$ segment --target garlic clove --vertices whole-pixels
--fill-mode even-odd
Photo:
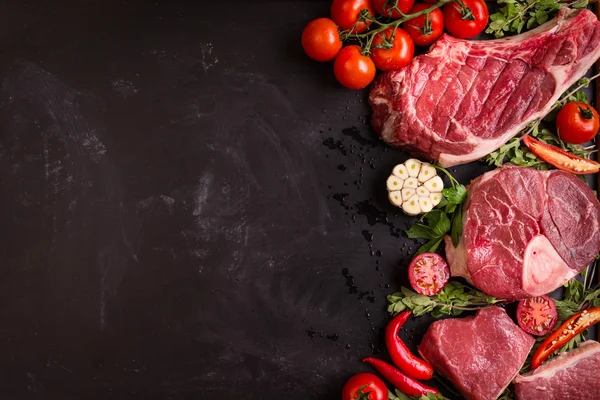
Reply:
[[[433,204],[430,198],[428,197],[419,197],[419,203],[421,210],[423,213],[431,211],[433,208]]]
[[[402,208],[405,213],[409,215],[417,215],[421,212],[421,208],[419,202],[419,197],[415,194],[402,204]]]
[[[404,188],[406,189],[402,189],[401,194],[402,192],[402,200],[405,201],[406,201],[414,195],[415,195],[415,191],[414,189]]]
[[[423,163],[420,171],[418,177],[419,182],[423,183],[435,176],[437,175],[437,171],[436,170],[431,164],[427,163]]]
[[[444,186],[442,179],[438,176],[436,176],[431,179],[427,181],[422,184],[431,192],[440,192],[442,191]]]
[[[408,170],[404,164],[399,164],[394,167],[392,174],[401,179],[405,180],[405,179],[409,178]]]
[[[416,189],[418,186],[419,188],[419,183],[417,179],[418,178],[410,177],[404,181],[404,183],[403,187],[405,188],[409,188]]]
[[[390,202],[394,205],[398,207],[401,207],[403,202],[402,193],[401,191],[390,191],[388,195]]]
[[[391,175],[387,178],[386,184],[388,191],[398,191],[402,189],[403,188],[404,180],[395,176],[396,175]]]
[[[404,164],[406,167],[408,171],[409,176],[412,177],[416,177],[418,176],[421,169],[421,165],[422,165],[421,161],[420,161],[416,159],[408,159]]]

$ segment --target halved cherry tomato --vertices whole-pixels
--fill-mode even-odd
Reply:
[[[591,106],[582,102],[570,102],[563,106],[557,115],[556,120],[557,129],[560,137],[566,142],[576,144],[581,144],[589,141],[595,137],[600,127],[600,120],[597,111]]]
[[[342,48],[342,43],[337,26],[331,19],[325,18],[319,18],[310,22],[305,28],[302,34],[302,45],[306,53],[311,59],[322,62],[333,60]]]
[[[417,292],[423,295],[431,296],[440,292],[446,285],[450,277],[450,271],[447,263],[441,256],[435,253],[423,253],[414,257],[409,265],[408,270],[409,279],[412,287]]]
[[[348,380],[345,384],[342,391],[342,400],[355,400],[359,399],[372,400],[388,400],[388,390],[384,382],[380,378],[373,374],[369,373],[359,373]]]
[[[338,81],[347,88],[352,89],[361,89],[369,85],[373,80],[376,73],[376,69],[372,59],[368,56],[362,55],[360,47],[355,45],[351,45],[343,48],[335,59],[334,66],[334,73]]]
[[[558,319],[558,315],[554,301],[546,295],[530,298],[519,301],[517,309],[517,321],[519,325],[524,331],[536,336],[543,336],[549,333],[556,325]]]
[[[566,321],[556,330],[552,334],[546,338],[533,355],[532,360],[531,368],[535,369],[544,361],[555,352],[561,348],[577,335],[600,321],[600,308],[591,308],[578,313]]]
[[[485,28],[488,22],[489,15],[487,6],[484,0],[458,0],[448,3],[443,6],[443,12],[446,29],[454,36],[461,38],[471,38],[482,32]]]
[[[366,31],[371,23],[371,21],[364,21],[358,22],[362,10],[367,10],[372,18],[375,14],[369,0],[334,0],[331,7],[331,17],[341,30],[349,30],[353,28],[353,33],[360,33]]]
[[[373,7],[377,13],[385,17],[389,17],[394,19],[401,18],[403,14],[408,14],[410,10],[414,3],[414,0],[372,0]]]
[[[405,31],[399,28],[388,28],[383,32],[376,35],[372,42],[372,58],[377,68],[383,71],[397,70],[409,64],[413,57],[414,53],[414,44],[409,34]]]
[[[544,161],[562,170],[575,174],[592,174],[600,171],[600,163],[595,161],[573,155],[557,147],[542,142],[528,135],[523,138],[523,143],[528,147],[531,152]]]
[[[444,19],[442,11],[439,9],[435,9],[428,13],[428,14],[417,17],[407,21],[402,24],[403,29],[410,35],[416,45],[421,46],[428,46],[437,40],[443,32],[444,28]],[[426,9],[430,7],[430,5],[422,3],[415,4],[409,12],[410,15]]]

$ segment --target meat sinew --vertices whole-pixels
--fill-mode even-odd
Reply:
[[[558,17],[529,32],[506,39],[478,41],[463,40],[444,35],[434,44],[428,53],[417,57],[405,68],[383,74],[372,87],[369,100],[373,108],[372,124],[376,132],[389,144],[407,151],[414,155],[434,160],[447,167],[476,160],[494,151],[523,129],[528,123],[547,114],[559,96],[586,72],[600,56],[600,23],[594,14],[587,10],[569,10],[565,8],[559,12]]]
[[[514,382],[517,400],[587,400],[600,398],[600,343],[593,341],[586,341],[576,349],[561,355],[543,364],[533,371],[522,376],[518,375]]]
[[[591,189],[575,176],[559,170],[541,171],[530,168],[506,166],[484,174],[472,182],[468,189],[468,196],[463,207],[463,233],[455,249],[450,239],[446,237],[446,255],[453,276],[461,276],[487,294],[504,299],[519,299],[546,294],[559,287],[578,273],[594,259],[600,250],[600,205]]]
[[[446,319],[432,323],[418,348],[419,352],[435,369],[452,382],[464,397],[469,400],[495,400],[505,389],[522,367],[535,341],[532,337],[516,326],[503,309],[498,307],[490,307],[478,311],[476,315],[458,319]]]

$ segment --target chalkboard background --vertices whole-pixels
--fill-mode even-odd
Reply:
[[[406,265],[417,244],[400,234],[412,222],[387,203],[385,181],[393,166],[407,157],[381,144],[370,129],[366,91],[344,91],[334,80],[331,64],[318,64],[305,58],[298,40],[307,21],[328,14],[329,1],[67,1],[7,1],[0,5],[0,396],[4,399],[338,399],[343,382],[356,372],[370,370],[359,361],[364,355],[385,355],[380,330],[386,324],[385,297],[405,282]],[[410,321],[402,335],[412,347],[418,343],[430,320]],[[483,172],[486,166],[476,163],[456,169],[463,183]]]

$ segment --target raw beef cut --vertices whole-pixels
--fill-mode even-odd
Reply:
[[[535,341],[532,337],[520,329],[510,318],[503,309],[495,306],[479,310],[476,315],[460,319],[447,319],[434,322],[430,326],[418,348],[419,352],[438,372],[451,381],[464,397],[469,400],[495,400],[505,389],[522,367]]]
[[[588,400],[600,398],[600,343],[593,341],[586,341],[576,349],[548,361],[533,371],[522,376],[517,376],[514,383],[517,400]]]
[[[487,294],[504,299],[520,299],[545,294],[561,286],[594,260],[600,249],[600,205],[591,189],[575,176],[559,170],[541,171],[530,168],[507,166],[483,174],[469,185],[467,199],[463,207],[463,233],[455,249],[450,239],[446,237],[446,255],[453,276],[461,276]]]
[[[419,156],[434,160],[447,167],[476,160],[496,150],[525,127],[530,122],[546,115],[559,96],[583,75],[600,56],[600,23],[594,14],[587,10],[570,10],[563,8],[558,17],[529,32],[505,39],[478,41],[457,39],[445,34],[434,44],[428,53],[414,58],[410,64],[402,69],[383,74],[372,87],[369,100],[373,109],[372,126],[385,142]]]

